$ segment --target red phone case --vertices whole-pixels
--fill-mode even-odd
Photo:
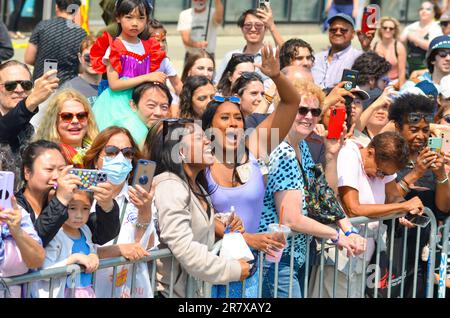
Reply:
[[[346,113],[346,109],[341,107],[333,109],[331,112],[329,122],[327,139],[339,139],[341,135],[343,130],[343,126],[345,119]]]
[[[362,19],[361,24],[361,32],[366,33],[369,31],[377,29],[375,28],[368,25],[368,20],[371,15],[374,14],[376,9],[372,7],[365,7],[364,10]]]

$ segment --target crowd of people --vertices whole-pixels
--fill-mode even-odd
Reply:
[[[181,12],[177,30],[186,49],[184,68],[179,76],[168,55],[165,26],[153,18],[151,0],[116,0],[105,31],[96,37],[71,23],[77,13],[67,9],[82,5],[79,0],[56,0],[56,17],[39,23],[31,35],[23,64],[0,51],[0,155],[0,170],[14,172],[14,193],[10,208],[0,207],[0,279],[39,270],[77,264],[85,268],[74,283],[63,278],[55,280],[51,292],[48,280],[37,281],[26,291],[24,286],[11,286],[10,295],[18,298],[30,292],[33,297],[109,297],[113,294],[117,297],[186,297],[188,276],[213,284],[213,297],[225,297],[226,283],[230,283],[229,297],[256,297],[261,283],[264,297],[304,297],[305,277],[309,282],[309,297],[333,297],[334,265],[338,266],[336,297],[354,297],[365,297],[363,272],[380,244],[386,250],[386,226],[377,222],[353,227],[350,218],[360,216],[375,218],[404,214],[422,215],[427,206],[442,225],[450,210],[450,14],[433,1],[422,2],[419,21],[403,28],[394,17],[381,17],[378,30],[356,31],[357,8],[352,9],[343,1],[327,1],[329,49],[315,53],[310,44],[300,38],[284,39],[277,28],[271,7],[245,10],[237,21],[246,45],[229,52],[216,64],[216,34],[225,14],[222,0],[211,0],[215,8],[209,12],[207,0],[194,0],[190,9]],[[273,257],[283,249],[278,265],[266,258],[263,262],[224,258],[211,252],[213,245],[230,232],[239,232],[257,259],[260,252]],[[119,266],[114,276],[112,268],[97,269],[101,260],[121,256],[134,262],[167,247],[175,258],[157,259],[157,293],[153,293],[146,263],[140,264],[135,284],[132,280],[132,265]],[[414,268],[414,247],[426,250],[431,227],[423,228],[420,242],[416,242],[417,227],[404,216],[397,220],[395,232],[409,228],[407,270]],[[427,258],[419,260],[417,279],[405,278],[405,297],[412,297],[415,282],[418,297],[426,296]],[[139,159],[155,161],[155,175],[150,191],[133,182]],[[82,179],[72,172],[74,168],[102,170],[108,177],[86,190]],[[284,225],[297,234],[293,240],[282,242],[277,234],[268,232],[271,223]],[[305,262],[325,247],[308,236],[326,240],[326,264],[322,274],[314,261]],[[58,60],[58,70],[44,70],[45,59]],[[358,72],[354,82],[342,79],[346,69]],[[432,137],[443,137],[437,150],[427,142]],[[327,198],[315,206],[312,197]],[[275,45],[266,44],[268,30]],[[340,264],[334,264],[335,253],[340,253]],[[203,295],[199,286],[193,295]],[[362,49],[356,47],[355,35]],[[320,288],[320,274],[325,284]]]

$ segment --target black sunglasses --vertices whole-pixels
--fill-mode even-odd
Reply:
[[[448,56],[450,56],[450,50],[438,50],[437,55],[438,55],[442,58],[444,58]]]
[[[112,145],[109,145],[105,147],[105,152],[106,156],[111,157],[116,157],[121,151],[124,156],[125,157],[132,160],[134,157],[136,153],[136,149],[135,149],[132,147],[126,147],[122,149]]]
[[[348,33],[349,31],[349,29],[341,28],[330,28],[329,31],[330,33],[335,34],[339,31],[340,33],[344,35]]]
[[[319,117],[321,114],[321,109],[319,108],[310,108],[302,106],[298,108],[298,113],[303,116],[305,116],[310,112],[313,117]]]
[[[428,114],[422,113],[414,112],[408,114],[408,123],[412,124],[416,124],[420,122],[423,118],[426,122],[430,123],[434,122],[434,114],[430,114],[429,112]]]
[[[440,24],[440,26],[445,28],[446,27],[448,26],[449,22],[450,21],[441,21]]]
[[[6,90],[9,91],[14,91],[19,83],[25,91],[30,91],[33,87],[33,82],[29,80],[18,80],[16,81],[7,81],[4,83],[0,83],[0,85],[4,85]]]

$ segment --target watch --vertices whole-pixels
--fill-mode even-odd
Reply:
[[[359,230],[355,227],[352,226],[349,231],[345,232],[345,236],[347,236],[347,237],[352,234],[359,234]]]

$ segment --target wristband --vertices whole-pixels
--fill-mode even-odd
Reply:
[[[404,185],[407,184],[403,179],[398,182],[398,183],[401,189],[407,194],[411,191],[408,185]]]
[[[347,236],[347,237],[352,234],[359,234],[359,230],[355,227],[352,226],[349,231],[345,232],[345,236]]]
[[[442,184],[447,183],[449,179],[448,180],[448,175],[445,179],[441,180],[441,181],[436,179],[436,183],[438,184]]]
[[[336,228],[337,233],[337,237],[336,240],[331,239],[331,240],[333,244],[337,244],[339,241],[340,236],[340,232],[339,228]]]
[[[136,222],[135,227],[138,229],[145,229],[143,230],[147,229],[150,224],[151,223],[142,223]]]

